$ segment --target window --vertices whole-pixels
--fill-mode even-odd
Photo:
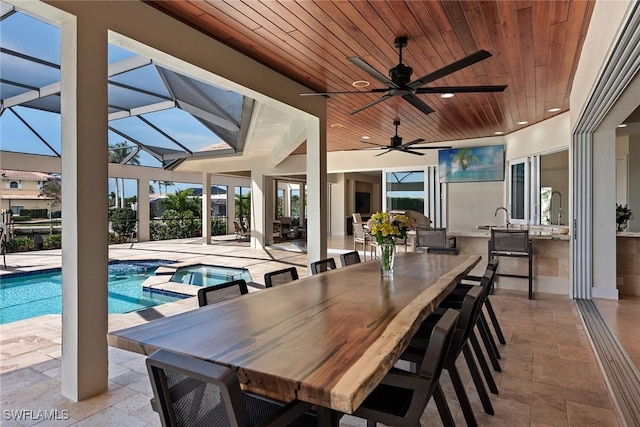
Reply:
[[[25,206],[11,206],[11,211],[13,215],[20,215],[20,211],[25,208],[23,207]]]
[[[9,183],[9,187],[7,188],[14,189],[20,189],[22,188],[21,181],[10,181]]]
[[[424,171],[405,171],[403,172],[388,172],[385,174],[386,178],[386,211],[397,210],[413,210],[424,214],[425,191],[424,178]]]
[[[279,218],[285,216],[284,213],[284,202],[285,190],[283,189],[277,189],[276,211],[276,218]]]
[[[236,218],[242,221],[244,220],[248,223],[250,222],[251,210],[251,189],[248,187],[235,187],[235,214]]]
[[[540,155],[536,155],[514,160],[509,162],[509,213],[511,222],[518,224],[541,224],[541,219],[540,215],[541,209],[541,197],[543,197],[540,187]]]

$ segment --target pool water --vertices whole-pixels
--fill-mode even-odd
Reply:
[[[247,282],[251,282],[252,278],[248,270],[244,268],[238,268],[201,264],[197,264],[191,266],[179,267],[169,281],[178,283],[205,287],[208,286],[218,285],[233,280],[243,279]]]
[[[16,321],[48,314],[60,314],[62,303],[62,282],[60,269],[53,269],[42,272],[0,276],[0,324]],[[171,263],[171,261],[157,260],[146,260],[142,261],[126,261],[110,263],[108,269],[108,313],[126,313],[178,300],[186,297],[181,295],[143,289],[142,284],[148,277],[153,276],[157,267]]]

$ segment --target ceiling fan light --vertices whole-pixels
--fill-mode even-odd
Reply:
[[[453,93],[444,93],[439,96],[444,99],[448,99],[453,97],[456,95]]]
[[[553,107],[555,108],[548,109],[548,112],[553,113],[558,112],[562,109],[558,107]]]
[[[353,87],[360,88],[368,87],[370,84],[370,82],[363,80],[357,80],[359,81],[354,81],[352,84]]]

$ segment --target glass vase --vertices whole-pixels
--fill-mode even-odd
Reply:
[[[395,243],[383,243],[377,245],[377,254],[380,262],[381,268],[381,272],[382,276],[393,276],[393,271],[395,255]]]

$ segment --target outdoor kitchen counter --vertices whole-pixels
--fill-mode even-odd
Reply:
[[[569,287],[569,245],[570,235],[557,233],[558,226],[541,229],[539,228],[529,230],[530,237],[533,242],[533,286],[534,294],[538,292],[568,295]],[[456,237],[456,243],[461,255],[483,255],[483,260],[471,274],[483,275],[482,268],[486,267],[484,260],[488,260],[488,242],[490,238],[490,229],[483,229],[464,231],[447,231],[447,237]],[[500,271],[518,274],[526,274],[528,267],[527,258],[516,258],[500,257]],[[527,292],[527,280],[500,276],[497,281],[497,287],[501,289],[513,289]],[[504,227],[496,227],[496,229],[504,229]]]

